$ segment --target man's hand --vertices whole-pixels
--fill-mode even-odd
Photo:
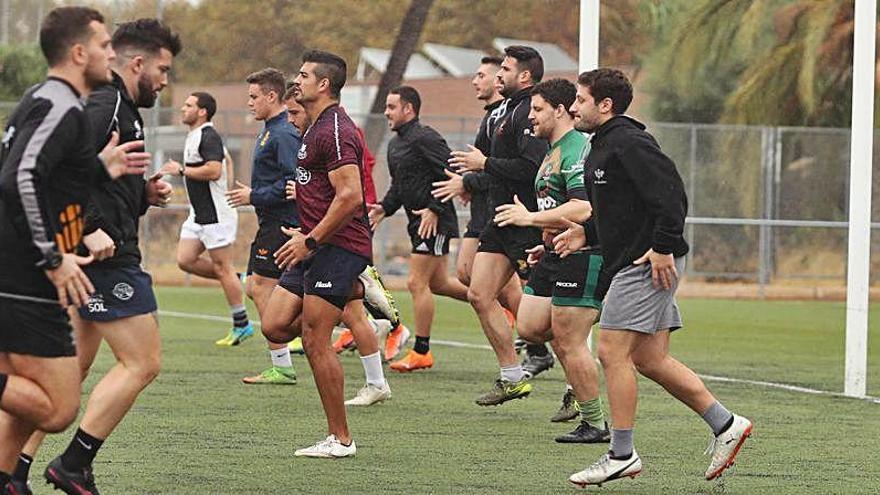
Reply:
[[[370,204],[369,207],[368,217],[369,219],[371,229],[375,230],[379,224],[385,217],[385,212],[381,204]]]
[[[585,230],[583,226],[567,219],[563,218],[563,222],[567,225],[567,229],[563,232],[553,238],[554,250],[559,254],[560,258],[564,258],[570,254],[579,250],[586,246],[587,242]]]
[[[494,222],[501,227],[512,225],[523,227],[531,226],[532,222],[533,212],[531,212],[522,204],[517,195],[514,195],[513,204],[506,204],[496,207],[496,214],[494,218]]]
[[[157,173],[164,175],[170,175],[177,176],[181,175],[180,170],[181,164],[175,160],[168,160],[161,166]]]
[[[451,157],[448,161],[450,165],[460,171],[478,171],[483,170],[487,159],[480,150],[471,145],[467,145],[469,149],[468,151],[451,151]]]
[[[232,207],[238,207],[248,205],[250,204],[251,188],[236,180],[235,183],[238,187],[234,189],[227,191],[226,195],[228,204]]]
[[[528,255],[527,262],[529,266],[533,266],[539,263],[545,253],[546,249],[542,243],[532,248],[525,250]]]
[[[662,288],[667,290],[671,289],[678,276],[675,266],[674,258],[672,254],[660,254],[653,251],[653,249],[649,249],[643,256],[633,262],[634,265],[641,265],[647,262],[651,264],[652,274],[653,286],[658,289]]]
[[[288,200],[292,200],[295,201],[297,197],[296,188],[296,181],[292,180],[286,180],[285,190],[286,196],[284,197]]]
[[[150,153],[143,151],[144,145],[144,140],[132,141],[119,145],[119,133],[114,131],[108,143],[98,155],[111,178],[115,179],[123,175],[140,175],[145,173],[150,165],[151,157]]]
[[[97,229],[97,230],[83,237],[82,241],[88,250],[90,254],[95,260],[100,261],[112,257],[115,251],[116,246],[112,238],[101,229]]]
[[[421,217],[420,225],[418,231],[418,235],[423,239],[428,239],[435,236],[437,234],[438,216],[435,212],[427,208],[424,209],[414,210],[413,213]]]
[[[306,237],[299,228],[280,227],[283,233],[291,237],[285,244],[274,253],[275,262],[277,266],[283,270],[287,268],[295,265],[304,259],[310,254],[310,250],[306,247],[305,242]]]
[[[67,253],[62,255],[62,264],[57,268],[50,270],[44,270],[51,283],[55,286],[60,304],[65,309],[72,305],[79,307],[86,303],[91,295],[95,290],[92,284],[80,267],[94,261],[92,256],[83,257]]]
[[[462,197],[467,194],[463,181],[463,176],[452,172],[448,170],[444,170],[444,173],[450,178],[445,181],[437,181],[432,183],[433,186],[432,195],[443,202],[447,202],[457,196]]]
[[[146,184],[146,197],[149,204],[154,206],[163,207],[169,203],[172,192],[172,186],[161,179],[162,175],[160,171],[149,178]]]

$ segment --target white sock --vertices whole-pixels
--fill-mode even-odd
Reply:
[[[288,368],[293,366],[292,363],[289,347],[285,346],[283,348],[277,349],[270,349],[269,351],[271,359],[273,366],[279,367],[283,367]]]
[[[524,374],[521,364],[517,364],[507,367],[500,367],[501,374],[501,378],[510,382],[517,382],[523,379],[525,375]]]
[[[566,383],[566,391],[573,391],[573,388],[571,384]]]
[[[362,364],[365,372],[367,384],[371,384],[377,387],[384,387],[386,383],[384,376],[380,354],[378,351],[376,353],[366,356],[361,356]]]

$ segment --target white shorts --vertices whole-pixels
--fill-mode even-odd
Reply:
[[[180,233],[180,239],[194,239],[198,240],[209,250],[225,247],[234,243],[236,235],[238,219],[234,217],[221,219],[220,222],[211,224],[197,224],[191,214],[182,225]]]

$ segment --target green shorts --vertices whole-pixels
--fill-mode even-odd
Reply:
[[[562,259],[554,251],[547,252],[538,264],[534,267],[524,290],[525,294],[541,297],[551,297],[553,306],[568,306],[589,307],[601,310],[604,297],[610,284],[603,271],[603,259],[599,250],[590,249],[574,253]]]

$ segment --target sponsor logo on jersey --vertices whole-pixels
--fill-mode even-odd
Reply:
[[[296,172],[296,179],[298,184],[303,185],[307,185],[310,181],[311,177],[311,173],[309,170],[302,167],[297,167]],[[301,161],[305,157],[300,157]]]
[[[136,140],[143,139],[144,135],[142,127],[139,121],[135,120],[133,124],[134,128],[134,136]]]
[[[111,293],[118,299],[122,301],[127,301],[133,297],[134,293],[134,288],[129,284],[124,282],[120,282],[115,285]]]
[[[105,306],[103,298],[100,294],[95,294],[89,298],[87,304],[87,308],[89,313],[104,313],[108,312]]]
[[[314,287],[317,288],[322,288],[327,289],[332,288],[332,282],[329,281],[325,282],[321,281],[317,281]]]
[[[595,169],[594,172],[595,180],[592,182],[595,184],[605,184],[608,182],[602,178],[605,176],[605,171],[601,169]]]
[[[557,281],[556,284],[557,287],[566,288],[577,288],[578,284],[574,282]]]
[[[297,156],[299,160],[305,160],[307,157],[307,150],[306,143],[302,143],[302,144],[298,152]]]
[[[15,133],[16,129],[14,126],[10,126],[6,131],[2,140],[2,144],[4,147],[8,146],[11,141],[12,140]]]

